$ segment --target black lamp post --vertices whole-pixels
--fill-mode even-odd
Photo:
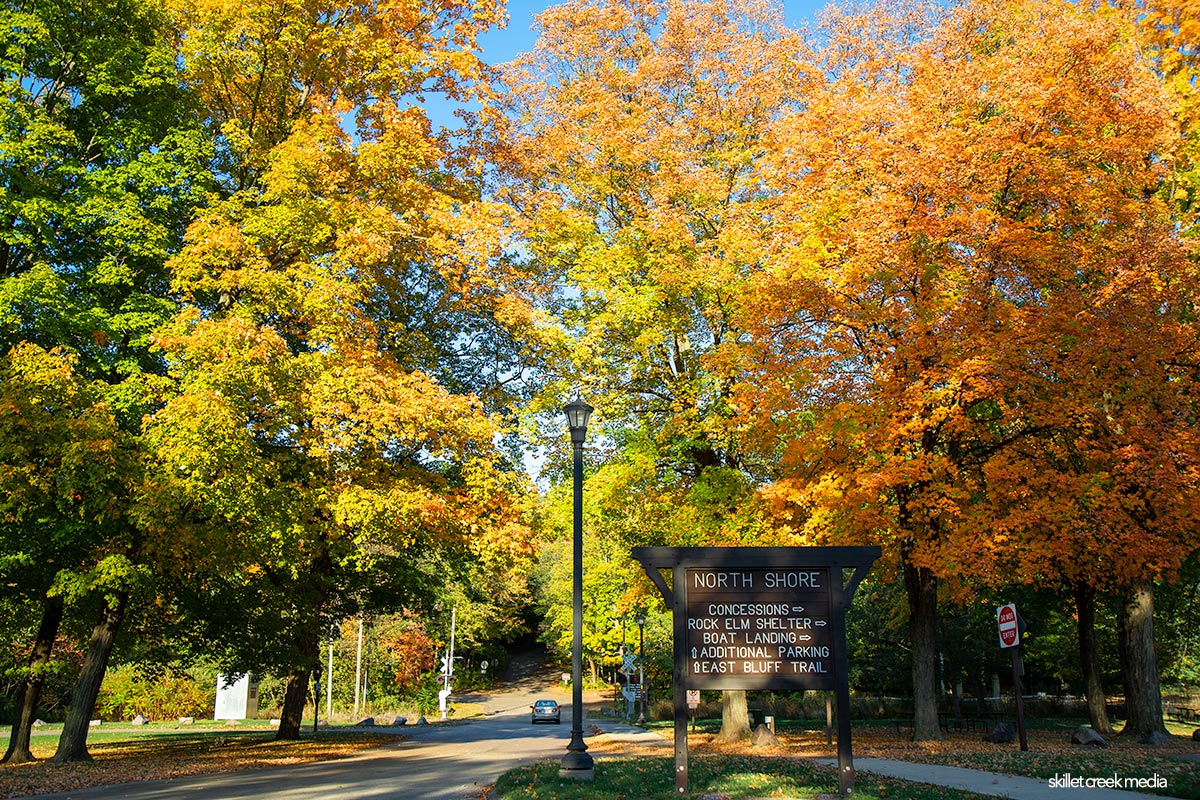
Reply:
[[[639,656],[638,660],[639,676],[639,691],[641,702],[639,716],[638,720],[639,724],[645,722],[645,712],[648,699],[644,677],[644,627],[646,620],[644,613],[639,613],[636,617],[635,621],[639,629]]]
[[[593,759],[587,752],[587,746],[583,739],[582,718],[582,550],[583,447],[588,421],[594,408],[577,398],[565,407],[573,447],[574,467],[573,591],[573,607],[571,740],[561,761],[560,777],[590,781],[594,776]]]

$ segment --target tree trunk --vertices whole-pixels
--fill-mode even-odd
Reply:
[[[296,641],[300,665],[292,668],[288,673],[280,724],[275,740],[296,740],[300,738],[304,707],[307,699],[310,676],[319,663],[319,626],[315,624],[299,633]]]
[[[35,760],[30,750],[31,730],[44,686],[46,673],[59,626],[63,616],[64,605],[61,597],[47,597],[43,604],[43,613],[28,664],[28,669],[18,694],[19,700],[7,750],[0,763],[22,763]]]
[[[57,762],[91,761],[87,748],[89,725],[117,632],[124,616],[129,598],[128,592],[121,592],[117,595],[115,607],[107,601],[94,628],[59,741],[53,760]]]
[[[1123,598],[1121,618],[1121,648],[1122,668],[1125,679],[1126,723],[1120,734],[1141,738],[1167,734],[1163,718],[1161,694],[1154,643],[1153,618],[1153,584],[1148,581],[1139,581],[1128,587]]]
[[[1074,584],[1073,591],[1077,611],[1079,655],[1091,727],[1099,733],[1106,736],[1111,735],[1113,731],[1107,712],[1106,699],[1102,684],[1097,642],[1095,635],[1095,589],[1082,582]]]
[[[303,711],[306,700],[309,678],[309,669],[294,668],[288,672],[280,724],[274,740],[299,740],[303,718]]]
[[[937,710],[937,661],[936,638],[937,578],[932,571],[927,568],[913,566],[906,559],[904,566],[905,584],[909,607],[909,629],[912,657],[912,672],[914,696],[914,716],[913,737],[914,741],[942,739]]]
[[[727,690],[722,692],[722,727],[717,737],[719,741],[733,743],[743,741],[751,736],[746,690]]]

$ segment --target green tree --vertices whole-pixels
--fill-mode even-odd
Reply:
[[[161,372],[163,362],[149,351],[149,334],[173,313],[163,261],[179,244],[184,226],[207,187],[208,148],[177,75],[171,29],[157,2],[125,1],[75,8],[52,2],[7,3],[0,15],[5,44],[0,50],[0,298],[0,346],[28,356],[24,342],[73,354],[72,370],[82,382],[101,381],[87,389],[99,415],[112,415],[127,433],[135,432],[154,395],[148,376]],[[61,548],[56,564],[61,591],[48,601],[35,652],[47,652],[60,614],[56,607],[71,591],[115,591],[99,627],[115,632],[124,582],[110,559],[129,559],[130,529],[119,513],[135,480],[132,436],[116,439],[130,453],[116,460],[126,472],[114,473],[101,498],[80,498],[80,506],[110,503],[106,524],[52,523]],[[80,693],[58,756],[68,759],[87,757],[84,741],[94,693]],[[85,683],[97,685],[108,652],[101,646],[84,665]],[[16,573],[25,591],[45,591],[43,569]],[[60,441],[55,430],[68,422],[50,419],[45,434],[48,442]],[[102,575],[117,581],[103,587]],[[84,416],[83,408],[63,412]],[[22,713],[21,726],[33,720]]]
[[[30,761],[29,738],[64,609],[64,587],[61,582],[86,565],[124,513],[122,498],[128,497],[127,435],[122,432],[107,404],[98,400],[99,387],[75,373],[76,358],[63,351],[47,352],[34,344],[25,342],[0,359],[0,554],[0,579],[16,588],[15,594],[41,607],[41,618],[24,673],[5,762]]]

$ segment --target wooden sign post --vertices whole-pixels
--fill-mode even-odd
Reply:
[[[794,690],[833,690],[837,704],[839,786],[844,797],[852,792],[854,780],[851,740],[845,614],[856,589],[882,551],[877,547],[635,547],[632,551],[673,611],[674,635],[675,785],[679,794],[688,792],[687,692],[701,689]],[[669,585],[663,570],[672,571]]]

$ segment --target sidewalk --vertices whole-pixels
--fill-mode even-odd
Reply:
[[[854,758],[854,765],[858,781],[864,773],[970,791],[979,794],[1021,800],[1145,800],[1154,796],[1143,792],[1101,788],[1065,788],[1051,787],[1048,780],[1013,776],[963,768],[916,763],[874,758]],[[823,758],[814,760],[819,763],[836,767],[837,759]],[[1112,777],[1108,776],[1082,776],[1087,777]]]
[[[594,731],[604,735],[606,741],[635,744],[646,747],[652,747],[673,748],[674,744],[672,739],[665,738],[659,734],[636,725],[622,721],[609,718],[589,718],[585,724]]]

